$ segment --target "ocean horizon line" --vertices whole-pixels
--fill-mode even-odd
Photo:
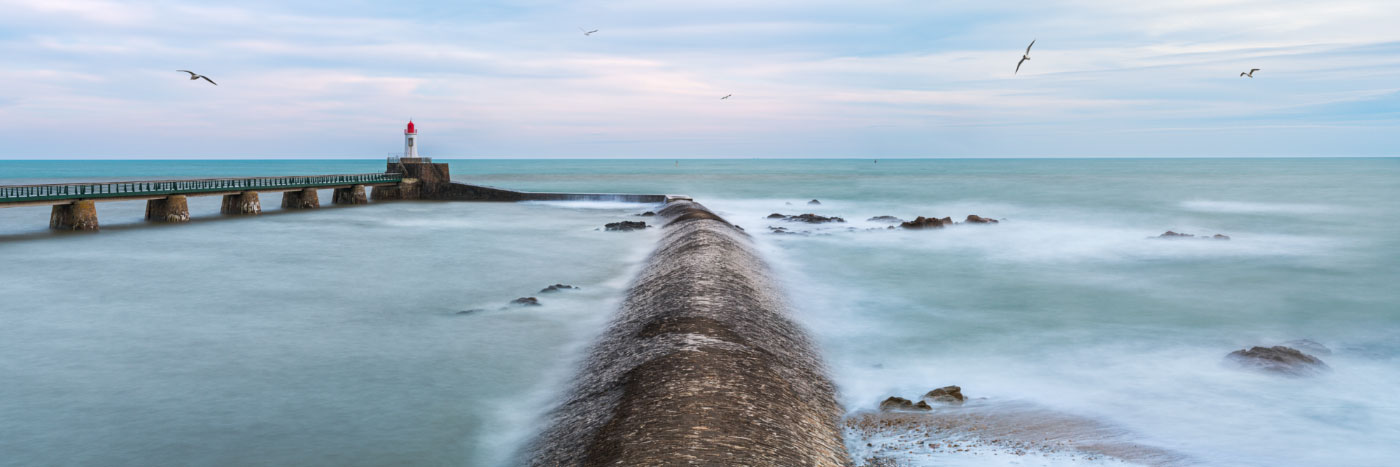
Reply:
[[[804,161],[879,160],[1128,160],[1185,159],[1199,160],[1278,159],[1400,159],[1400,155],[1335,155],[1329,156],[1307,155],[1265,155],[1235,156],[1186,155],[1182,156],[921,156],[865,157],[844,156],[838,157],[754,156],[684,156],[662,157],[655,156],[637,157],[581,157],[553,156],[549,157],[513,156],[482,157],[466,156],[428,157],[435,160],[452,161],[488,160],[493,161],[613,161],[624,160],[647,161],[698,160],[781,160]],[[361,157],[189,157],[159,157],[81,158],[46,158],[36,157],[14,158],[0,158],[0,162],[102,162],[125,161],[341,161],[384,160],[385,156]]]

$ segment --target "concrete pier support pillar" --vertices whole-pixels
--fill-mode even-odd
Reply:
[[[94,201],[80,200],[71,204],[57,205],[52,206],[50,228],[56,230],[81,231],[99,231],[99,225]]]
[[[348,204],[352,205],[367,204],[368,202],[364,185],[355,185],[348,188],[336,188],[333,193],[333,204]]]
[[[175,223],[188,222],[190,217],[186,195],[172,195],[167,198],[148,200],[145,219],[150,222]]]
[[[373,200],[413,200],[420,199],[421,195],[421,180],[410,178],[405,178],[398,185],[380,186],[373,187],[371,195]]]
[[[319,200],[317,190],[313,188],[308,188],[298,191],[283,192],[282,209],[312,209],[319,208]]]
[[[224,195],[222,202],[221,213],[225,215],[255,215],[261,213],[260,199],[257,192],[250,191],[229,195]]]

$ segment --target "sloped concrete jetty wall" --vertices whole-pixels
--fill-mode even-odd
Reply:
[[[671,465],[830,466],[850,464],[837,423],[842,413],[814,346],[787,314],[787,307],[747,235],[698,204],[679,200],[660,210],[658,220],[664,223],[664,236],[633,285],[616,319],[588,356],[572,390],[528,453],[532,465]]]
[[[441,184],[429,198],[426,194],[424,198],[460,201],[503,201],[507,202],[528,201],[602,201],[640,203],[661,203],[666,201],[667,195],[638,194],[558,193],[522,192],[455,182]]]

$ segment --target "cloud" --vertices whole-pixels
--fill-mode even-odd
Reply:
[[[621,156],[684,154],[763,156],[970,155],[1183,155],[1226,137],[1240,137],[1251,151],[1296,151],[1298,137],[1344,144],[1326,152],[1376,155],[1395,150],[1374,138],[1349,142],[1356,129],[1397,128],[1397,114],[1375,109],[1394,102],[1400,70],[1400,13],[1385,1],[1193,0],[1165,3],[1076,0],[1043,2],[787,1],[766,2],[592,1],[503,1],[465,5],[425,0],[388,7],[355,3],[331,7],[311,2],[247,2],[234,7],[163,1],[66,0],[43,2],[0,1],[0,53],[10,65],[0,76],[0,157],[208,154],[226,156],[373,156],[395,147],[399,121],[412,116],[425,124],[425,145],[452,155]],[[174,69],[191,69],[215,77],[218,87],[189,82]],[[131,148],[128,136],[144,133],[171,144]],[[1020,75],[1010,73],[1030,38],[1039,40]],[[1168,133],[1177,139],[1146,144],[1123,137]],[[1253,81],[1236,76],[1247,68],[1263,68]],[[1019,138],[991,140],[1013,127]],[[602,30],[585,38],[578,26]],[[1124,135],[1095,142],[1091,134]]]

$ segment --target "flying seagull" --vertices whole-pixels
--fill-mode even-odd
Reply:
[[[1253,78],[1252,74],[1256,71],[1260,71],[1260,69],[1254,68],[1247,73],[1244,72],[1240,73],[1241,78],[1242,77],[1246,77]]]
[[[733,95],[732,94],[728,94],[728,95],[721,97],[721,100],[724,100],[729,98]]]
[[[1015,72],[1012,74],[1017,74],[1024,61],[1030,60],[1029,53],[1031,48],[1034,44],[1036,40],[1034,39],[1027,48],[1025,53],[1024,53],[1022,58],[1018,62]]]
[[[178,70],[176,71],[189,73],[191,75],[190,80],[197,80],[202,78],[212,84],[217,85],[217,84],[206,76],[194,73],[194,72],[186,70]]]
[[[599,31],[597,29],[591,30],[584,30],[584,29],[580,27],[580,31],[582,31],[585,36],[592,36],[590,35]]]

